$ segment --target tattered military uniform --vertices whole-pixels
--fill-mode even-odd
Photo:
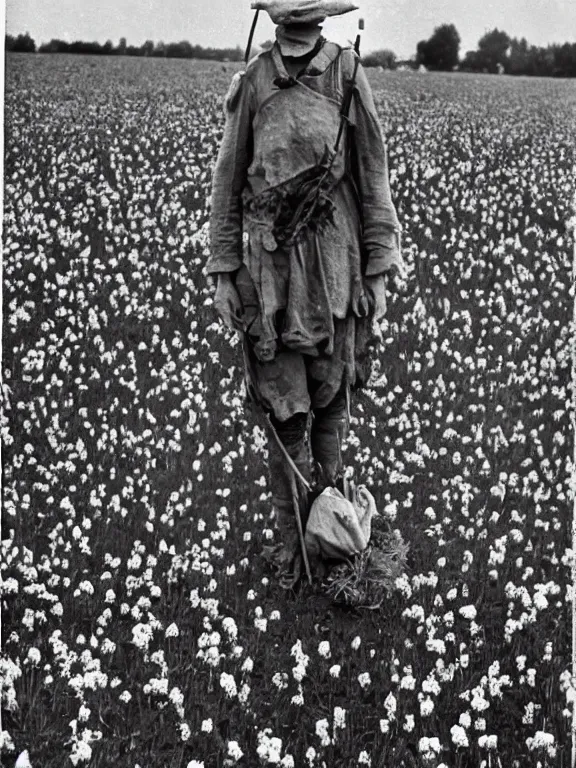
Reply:
[[[320,38],[301,72],[287,72],[278,44],[251,60],[245,73],[236,75],[226,99],[226,126],[213,180],[211,223],[212,253],[207,264],[208,273],[232,272],[244,306],[244,345],[249,385],[260,403],[270,415],[291,455],[304,477],[310,476],[307,448],[304,444],[305,423],[310,410],[314,415],[311,438],[312,455],[330,479],[339,469],[339,425],[345,413],[345,389],[363,384],[366,374],[363,364],[368,327],[362,277],[403,270],[398,219],[390,197],[386,151],[371,91],[362,68],[358,68],[348,119],[341,122],[340,111],[354,72],[355,52]],[[271,444],[272,497],[277,508],[290,506],[290,493],[280,457],[275,455]],[[337,153],[333,153],[339,131],[343,130]],[[249,235],[243,244],[243,231]]]

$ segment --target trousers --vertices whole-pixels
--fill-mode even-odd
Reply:
[[[271,413],[270,418],[274,430],[303,477],[309,481],[314,477],[318,491],[333,484],[342,472],[342,456],[341,452],[344,426],[347,416],[347,384],[343,383],[333,399],[324,407],[311,409],[307,412],[299,412],[282,421]],[[293,507],[292,490],[290,475],[291,471],[274,436],[269,434],[269,465],[272,489],[272,502],[278,511],[283,512],[291,511]]]

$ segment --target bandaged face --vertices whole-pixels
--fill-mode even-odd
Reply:
[[[310,24],[281,24],[276,27],[276,38],[282,55],[294,57],[304,56],[312,50],[321,34],[322,26],[318,23]]]

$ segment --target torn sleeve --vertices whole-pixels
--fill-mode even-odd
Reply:
[[[396,210],[391,198],[389,179],[387,151],[372,93],[364,70],[360,64],[357,71],[356,82],[350,112],[350,127],[352,171],[359,195],[363,220],[363,244],[367,257],[366,275],[371,276],[387,272],[405,274],[406,269],[401,252],[401,229]]]
[[[247,171],[251,161],[252,151],[253,87],[245,73],[237,73],[233,79],[225,100],[225,108],[226,114],[224,132],[213,175],[212,184],[210,223],[210,241],[211,253],[207,261],[206,270],[209,274],[221,272],[234,272],[241,266],[243,248],[242,191],[246,183]]]

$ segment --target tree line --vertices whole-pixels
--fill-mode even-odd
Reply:
[[[524,39],[510,38],[507,33],[496,28],[486,33],[478,42],[477,49],[466,53],[464,57],[460,58],[460,36],[454,24],[444,24],[437,27],[430,38],[419,42],[414,57],[406,62],[399,62],[393,51],[385,49],[369,53],[361,58],[365,66],[378,66],[388,69],[395,69],[402,64],[415,68],[422,67],[434,71],[460,71],[560,77],[576,77],[576,43],[555,44],[544,47],[532,46]],[[38,47],[28,32],[17,36],[6,35],[5,44],[6,51],[26,52],[108,55],[147,56],[151,57],[208,59],[223,61],[241,61],[243,56],[242,48],[207,48],[184,41],[169,44],[147,40],[140,46],[127,45],[126,38],[121,38],[116,47],[110,39],[104,43],[77,41],[71,43],[55,39]],[[269,40],[260,47],[267,47]]]
[[[416,65],[424,65],[427,69],[441,71],[452,71],[456,70],[472,72],[500,73],[519,75],[566,77],[576,77],[576,43],[559,44],[542,47],[531,45],[524,39],[512,38],[505,32],[496,28],[486,33],[478,42],[477,49],[466,53],[462,60],[459,56],[460,42],[459,33],[453,24],[445,24],[436,28],[431,38],[418,42],[415,61]]]
[[[75,41],[70,43],[59,39],[53,39],[37,47],[35,42],[28,33],[16,36],[6,35],[5,44],[5,50],[10,51],[32,53],[52,53],[108,55],[146,56],[153,57],[206,59],[224,61],[240,61],[244,55],[241,47],[231,48],[205,48],[199,45],[191,45],[187,40],[174,43],[155,42],[147,39],[141,46],[128,45],[126,40],[123,36],[116,47],[110,39],[103,44],[97,42]]]

